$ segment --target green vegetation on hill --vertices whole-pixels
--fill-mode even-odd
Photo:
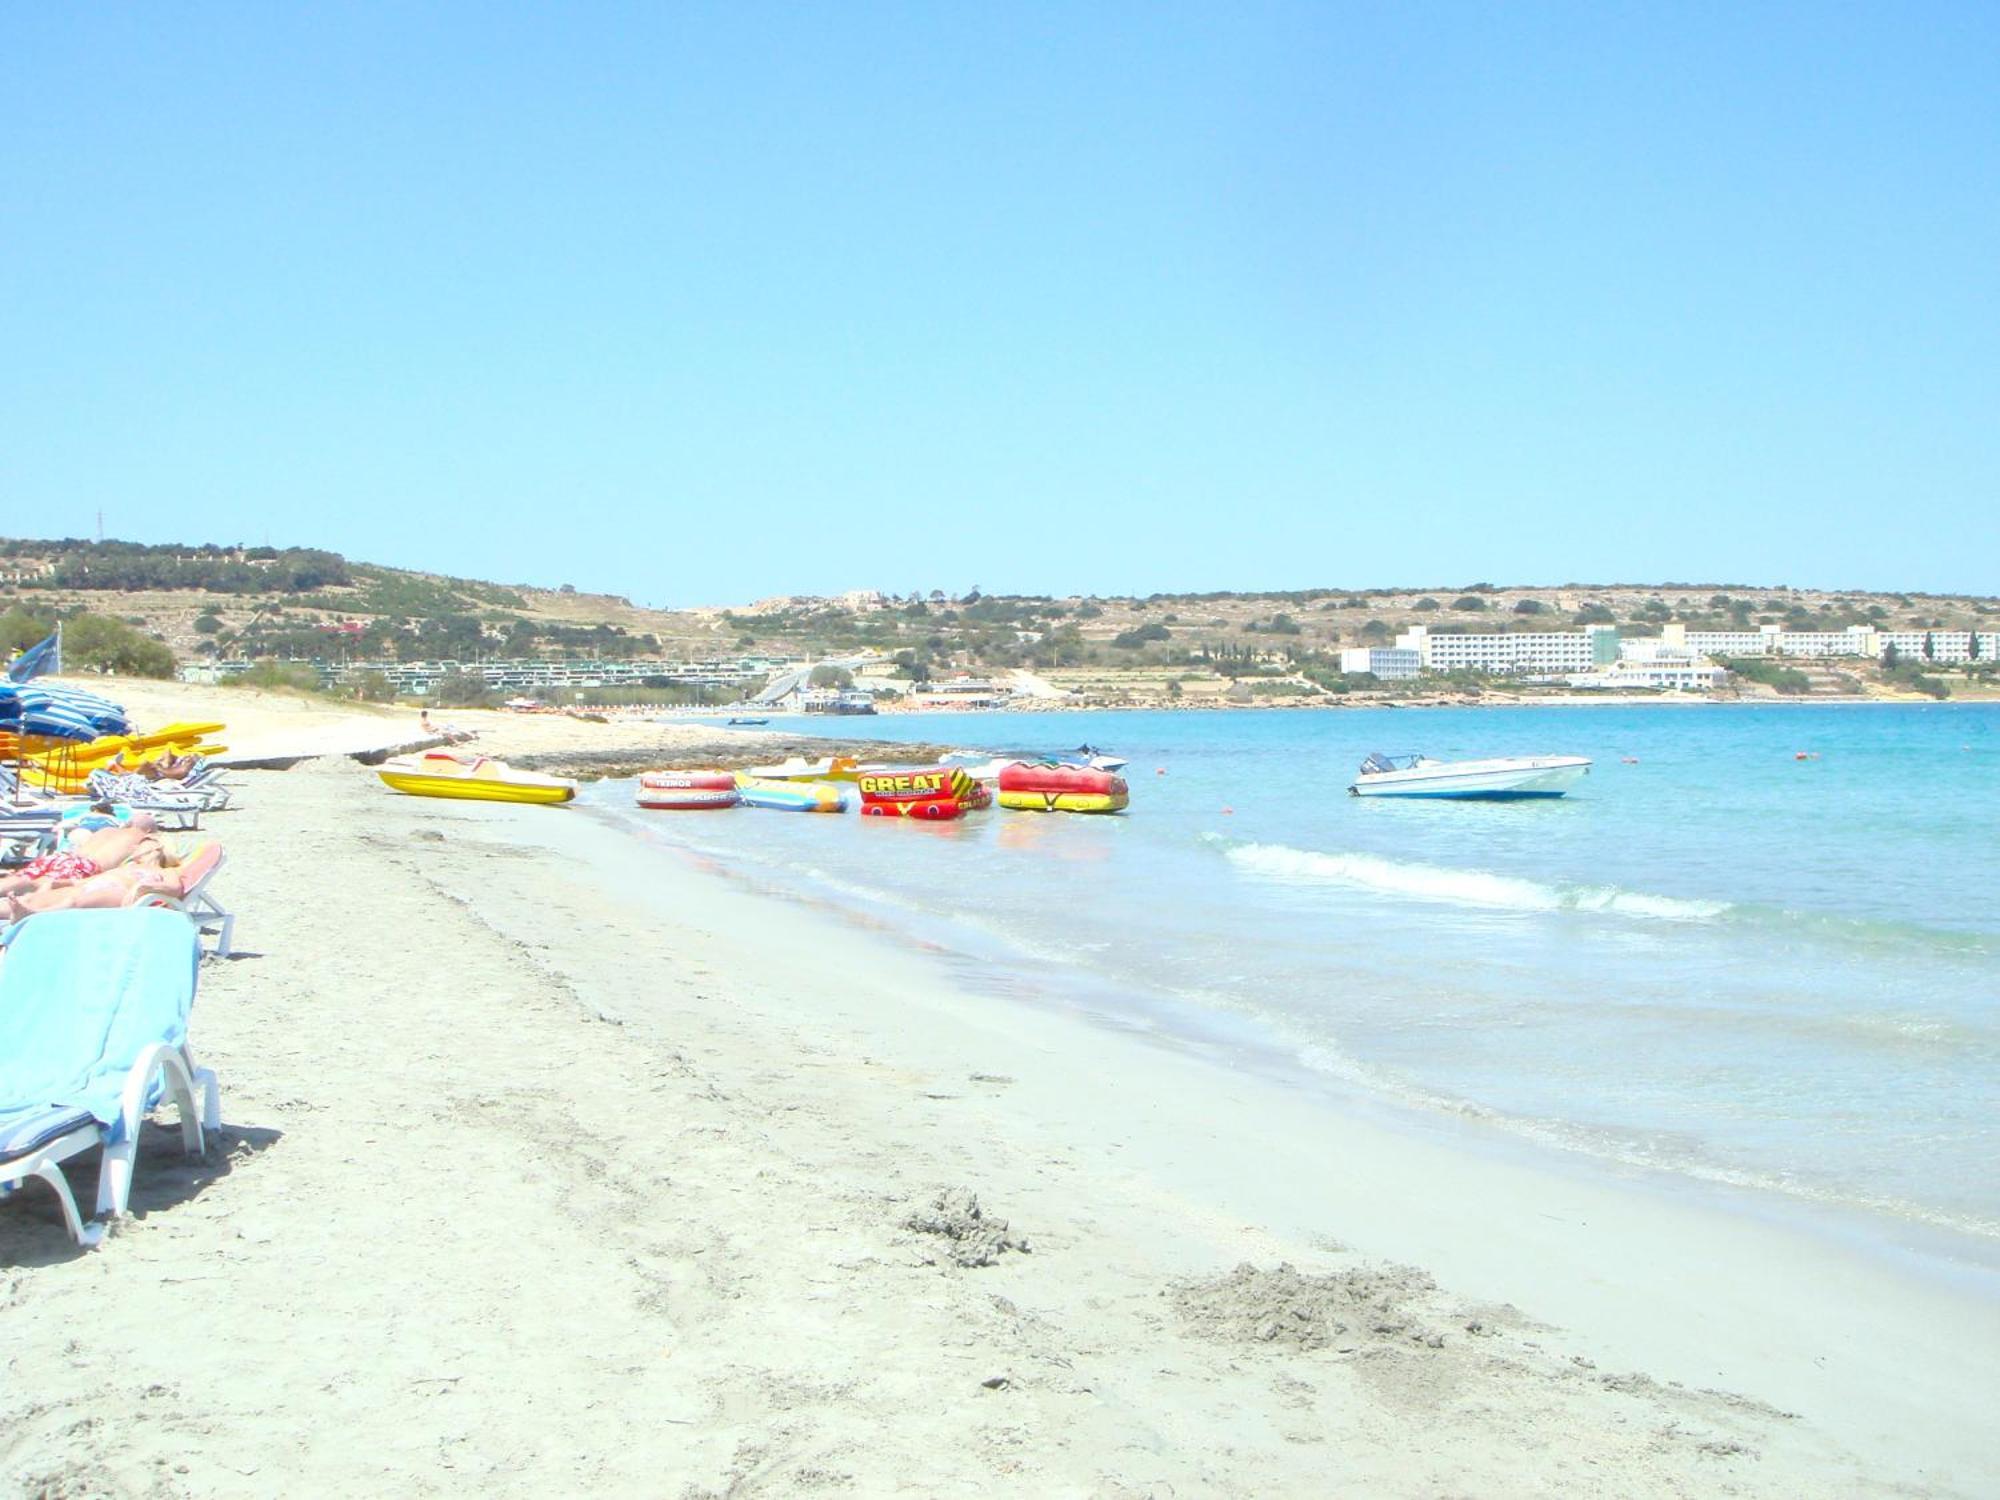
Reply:
[[[172,659],[306,659],[344,668],[343,690],[365,698],[387,691],[360,663],[424,660],[697,658],[754,654],[822,659],[875,651],[890,659],[903,686],[1023,667],[1090,691],[1184,697],[1340,693],[1376,685],[1340,670],[1342,648],[1387,644],[1418,623],[1437,633],[1574,630],[1605,623],[1627,637],[1658,636],[1672,624],[1694,630],[1753,631],[1763,625],[1834,632],[1853,624],[1919,632],[1968,629],[2000,609],[1996,600],[1707,584],[1412,587],[1057,598],[946,592],[773,599],[733,609],[644,610],[622,600],[563,589],[513,587],[352,562],[325,550],[0,539],[0,609],[34,621],[94,619],[71,643],[71,663],[169,671]],[[1744,678],[1787,694],[1858,690],[1876,682],[1937,695],[1950,690],[1914,650],[1912,663],[1854,664],[1859,677],[1754,658],[1731,663]],[[1431,677],[1427,686],[1481,690],[1486,682]],[[665,558],[663,585],[686,584]]]
[[[1799,695],[1810,691],[1811,680],[1805,673],[1768,658],[1751,658],[1738,657],[1722,659],[1721,664],[1731,672],[1747,681],[1769,686],[1782,695]]]
[[[172,677],[177,663],[171,650],[161,641],[116,618],[77,610],[40,614],[16,606],[0,616],[0,660],[49,636],[60,618],[63,625],[62,661],[65,671],[93,671],[152,678]]]
[[[53,558],[54,568],[47,576],[22,581],[25,588],[97,591],[198,590],[221,594],[300,593],[351,581],[347,562],[338,554],[318,549],[231,548],[172,544],[151,545],[116,541],[93,542],[70,539],[52,542],[0,540],[0,557],[32,555]]]

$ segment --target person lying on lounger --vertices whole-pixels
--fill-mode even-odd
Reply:
[[[1,913],[8,921],[45,911],[83,907],[124,907],[150,894],[181,895],[181,879],[175,871],[180,861],[160,839],[150,817],[136,813],[131,823],[90,833],[72,849],[41,855],[0,882]]]

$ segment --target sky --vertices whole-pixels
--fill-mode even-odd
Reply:
[[[1585,581],[1679,581],[1997,593],[2000,578],[2000,6],[1980,4],[798,4],[10,5],[0,26],[0,535],[112,537],[326,546],[362,560],[685,605],[863,588],[1075,594]]]

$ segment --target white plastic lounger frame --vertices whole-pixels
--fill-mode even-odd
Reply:
[[[122,1217],[128,1209],[134,1159],[140,1131],[147,1114],[147,1100],[155,1074],[160,1075],[179,1112],[184,1150],[191,1158],[204,1154],[204,1132],[220,1129],[218,1079],[212,1070],[196,1066],[191,1053],[184,1047],[157,1042],[143,1052],[127,1076],[118,1119],[111,1128],[100,1171],[96,1210],[100,1217]],[[202,1092],[198,1114],[194,1091],[198,1084]]]
[[[104,1144],[104,1132],[85,1112],[73,1112],[78,1123],[61,1134],[0,1163],[0,1198],[16,1192],[31,1179],[41,1179],[56,1193],[71,1241],[82,1248],[94,1248],[106,1233],[104,1224],[84,1221],[61,1165],[65,1161]],[[126,1180],[129,1192],[129,1162]]]
[[[153,906],[179,911],[188,916],[202,934],[214,933],[216,940],[215,955],[226,959],[233,955],[233,927],[235,916],[220,904],[210,890],[211,883],[226,863],[226,856],[219,855],[215,864],[202,878],[177,898],[161,893],[145,896],[134,905]]]

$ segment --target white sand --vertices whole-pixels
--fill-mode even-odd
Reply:
[[[224,1079],[225,1146],[210,1164],[184,1167],[159,1129],[142,1158],[131,1220],[96,1254],[71,1253],[46,1197],[0,1203],[0,1479],[25,1494],[999,1494],[1087,1496],[1991,1494],[2000,1456],[1989,1422],[2000,1337],[1994,1302],[1764,1221],[1590,1176],[1536,1170],[1444,1133],[1418,1136],[1069,1013],[955,987],[942,964],[829,914],[755,895],[569,810],[521,809],[394,798],[348,761],[245,777],[244,811],[218,816],[243,959],[206,966],[194,1040]],[[1008,1229],[981,1244],[909,1227],[910,1221],[978,1231],[944,1189],[967,1188]]]

